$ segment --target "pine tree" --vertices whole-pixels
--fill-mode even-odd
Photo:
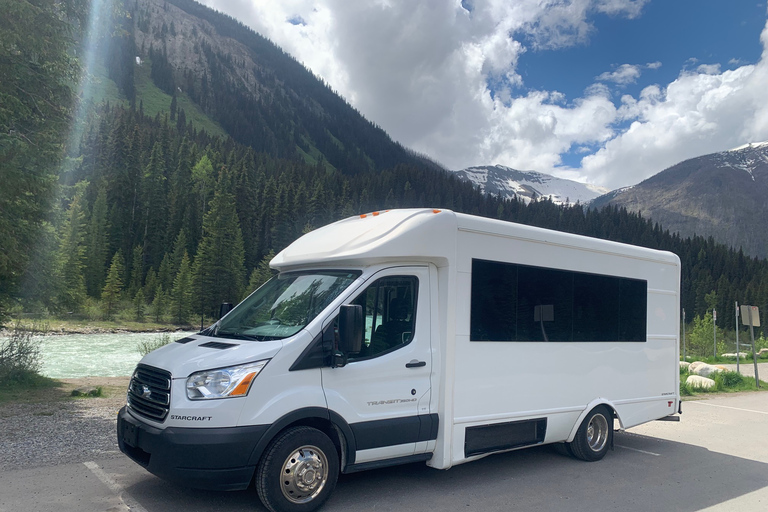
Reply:
[[[106,267],[108,255],[108,212],[106,188],[100,187],[95,201],[92,208],[88,229],[86,249],[86,269],[85,276],[88,295],[98,298],[104,285],[104,280],[106,273]]]
[[[139,322],[143,322],[145,318],[145,314],[146,302],[145,296],[143,288],[140,288],[137,292],[133,300],[135,320]]]
[[[111,265],[106,278],[105,286],[101,293],[102,303],[102,307],[106,318],[111,320],[121,299],[123,282],[122,279],[124,267],[120,253],[116,252],[112,259]]]
[[[196,165],[192,169],[192,179],[194,188],[197,194],[198,207],[197,214],[201,222],[204,218],[208,208],[208,199],[214,188],[215,183],[214,170],[211,161],[207,155],[203,155]],[[196,232],[201,235],[203,231],[203,227],[202,223],[196,227]]]
[[[22,281],[26,279],[30,258],[44,233],[46,219],[56,192],[58,164],[64,155],[62,150],[66,137],[74,95],[71,87],[78,70],[77,61],[73,55],[73,21],[85,21],[82,6],[77,0],[6,1],[2,2],[0,29],[0,132],[0,170],[1,176],[0,196],[0,323],[5,317],[10,297],[18,293]]]
[[[185,250],[183,254],[179,270],[175,277],[171,297],[171,309],[175,323],[180,324],[186,324],[194,309],[193,300],[193,288],[191,264],[188,256]]]
[[[151,268],[147,273],[145,280],[145,284],[143,288],[145,296],[145,299],[148,303],[154,300],[155,293],[157,289],[161,284],[156,271]]]
[[[220,189],[215,192],[211,203],[211,207],[204,220],[204,234],[199,246],[194,265],[195,286],[196,292],[200,294],[203,309],[200,314],[214,315],[221,302],[235,302],[241,297],[244,277],[244,246],[232,194]]]
[[[155,322],[161,322],[165,316],[168,305],[168,297],[162,286],[159,286],[155,293],[155,297],[152,303],[151,312],[154,318]]]
[[[62,228],[62,238],[59,252],[62,287],[59,296],[59,304],[68,312],[79,312],[83,305],[86,297],[86,289],[84,273],[85,249],[84,245],[85,233],[85,213],[82,207],[82,193],[85,183],[83,182],[74,196],[67,212],[67,216]]]
[[[142,182],[142,202],[144,215],[143,224],[143,244],[144,264],[148,267],[157,268],[160,264],[165,248],[165,233],[167,218],[167,195],[165,191],[166,183],[165,172],[166,164],[162,146],[160,142],[154,142],[149,162],[144,172]]]
[[[275,255],[274,251],[270,251],[267,255],[266,254],[252,272],[249,278],[249,282],[246,290],[243,299],[249,295],[259,287],[265,283],[277,273],[270,268],[269,264]]]
[[[130,272],[130,278],[128,288],[127,290],[130,295],[135,295],[138,290],[143,286],[143,263],[144,255],[142,246],[137,246],[133,248]]]
[[[166,253],[163,258],[157,273],[157,281],[165,290],[169,290],[172,288],[175,276],[172,267],[172,253]]]

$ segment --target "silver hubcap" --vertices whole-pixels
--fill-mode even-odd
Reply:
[[[314,446],[302,446],[292,453],[283,464],[281,479],[281,488],[284,495],[288,500],[294,503],[305,503],[315,498],[322,490],[328,478],[328,461],[323,452]]]
[[[587,428],[587,441],[591,450],[598,452],[604,448],[608,439],[608,422],[605,416],[601,414],[597,414],[591,418]]]

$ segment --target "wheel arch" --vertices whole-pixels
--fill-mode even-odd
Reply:
[[[306,426],[318,429],[329,437],[337,449],[340,468],[343,472],[347,465],[354,463],[356,449],[353,432],[347,423],[339,414],[320,407],[310,407],[293,411],[280,418],[271,425],[256,445],[249,459],[249,465],[256,466],[271,442],[287,429],[298,426]]]
[[[580,426],[589,413],[599,406],[605,406],[609,409],[613,416],[618,419],[621,427],[623,428],[623,422],[613,402],[607,399],[601,397],[593,400],[589,403],[586,406],[580,414],[573,426],[566,441],[570,443],[574,440]]]

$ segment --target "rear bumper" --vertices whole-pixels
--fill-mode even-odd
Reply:
[[[248,488],[253,478],[255,466],[248,464],[255,447],[268,429],[268,425],[219,428],[189,428],[171,427],[159,429],[146,424],[135,418],[123,407],[118,414],[117,437],[120,450],[133,460],[160,478],[190,487],[213,490],[238,490]]]

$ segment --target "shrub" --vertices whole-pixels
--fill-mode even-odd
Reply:
[[[714,379],[718,386],[716,387],[728,388],[735,387],[740,385],[744,382],[744,378],[741,374],[734,371],[724,371],[716,373]]]
[[[171,342],[170,335],[166,333],[164,333],[153,339],[142,341],[138,343],[137,348],[140,355],[143,356],[154,350],[163,346]]]
[[[17,322],[7,339],[0,342],[0,384],[14,384],[34,381],[39,375],[42,365],[42,356],[39,343],[32,337],[42,331],[35,325],[28,327]]]

